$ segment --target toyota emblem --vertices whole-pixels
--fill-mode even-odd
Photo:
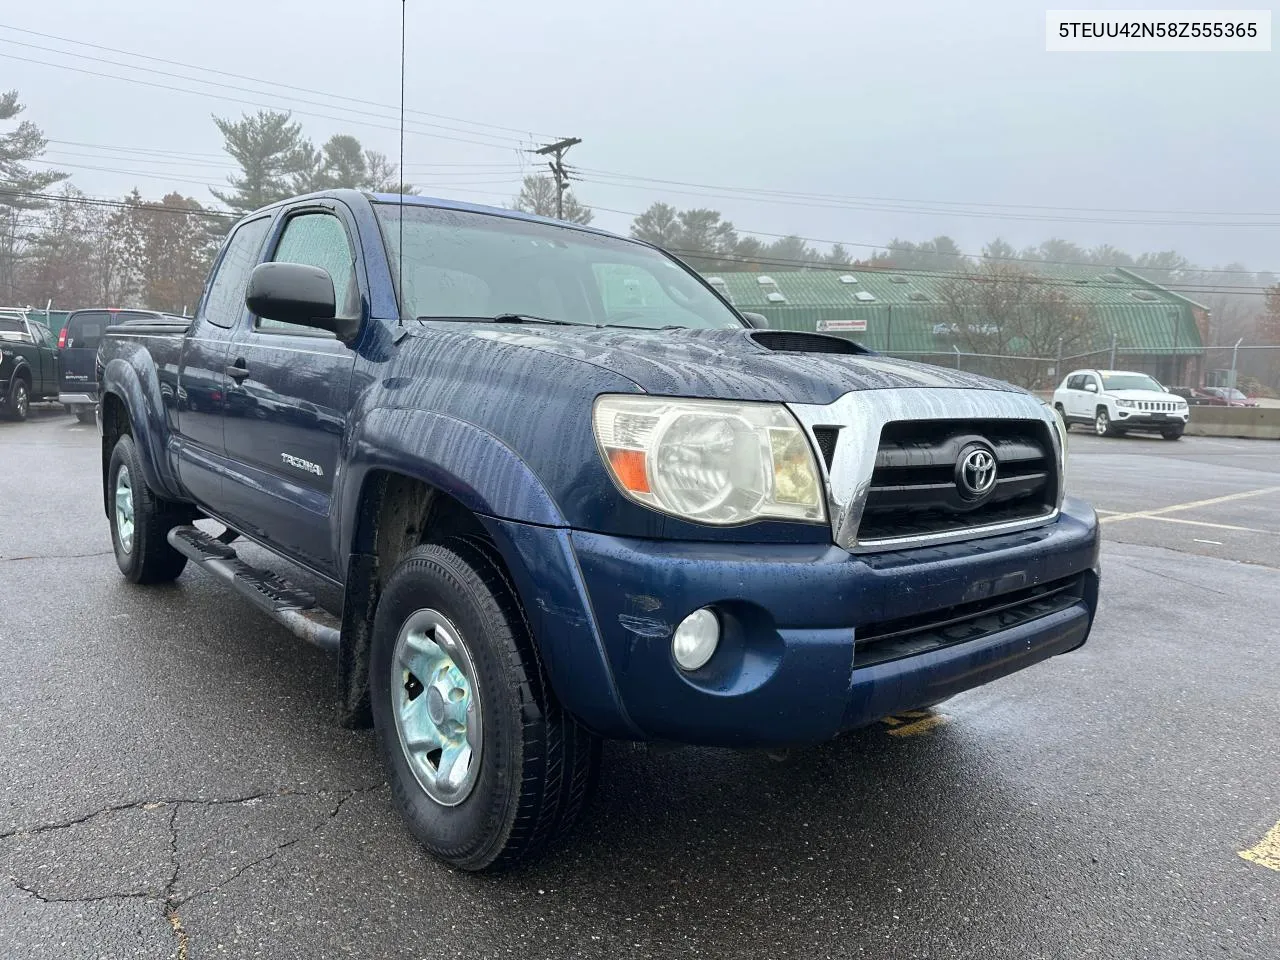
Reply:
[[[993,450],[984,444],[972,443],[962,449],[957,459],[955,480],[958,491],[963,499],[971,501],[981,500],[991,493],[997,482],[997,463]]]

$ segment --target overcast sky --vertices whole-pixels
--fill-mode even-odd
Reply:
[[[877,4],[806,0],[561,0],[552,4],[494,0],[443,3],[408,0],[408,106],[468,123],[410,114],[406,178],[431,194],[502,204],[516,193],[531,137],[581,136],[568,158],[584,171],[578,197],[597,209],[597,225],[625,231],[630,217],[656,200],[721,209],[740,229],[866,244],[950,234],[970,253],[998,234],[1019,247],[1056,235],[1090,246],[1105,242],[1136,252],[1174,247],[1204,266],[1235,261],[1280,272],[1280,126],[1277,122],[1278,54],[1046,54],[1044,7],[1021,0],[989,0],[978,8],[948,0]],[[0,20],[0,89],[15,86],[52,143],[50,154],[87,194],[116,196],[136,186],[149,198],[177,189],[206,203],[230,170],[210,114],[235,115],[260,105],[292,109],[316,142],[342,130],[395,157],[400,3],[395,0],[227,0],[197,4],[180,0],[50,0],[9,5]],[[190,64],[182,68],[17,32],[12,26]],[[753,199],[724,188],[767,189],[882,201]],[[284,89],[282,83],[387,105],[374,107]],[[1156,219],[1228,221],[1227,225],[1155,225],[1113,221]],[[199,90],[181,93],[68,68]],[[177,79],[175,73],[257,90],[252,93]],[[682,186],[618,180],[618,174],[703,185]],[[267,82],[257,84],[193,69],[206,66]],[[1226,215],[1183,217],[1177,211],[1217,211]],[[11,41],[71,51],[53,54]],[[142,72],[89,57],[160,71]]]

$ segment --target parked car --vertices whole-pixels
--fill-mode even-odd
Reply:
[[[1213,405],[1234,407],[1254,407],[1258,406],[1257,400],[1250,398],[1239,389],[1227,387],[1205,387],[1201,390],[1211,398],[1210,401]]]
[[[1115,436],[1130,431],[1159,433],[1167,440],[1178,440],[1183,434],[1189,415],[1188,400],[1167,390],[1149,375],[1139,372],[1089,369],[1073,371],[1062,382],[1053,395],[1053,405],[1068,426],[1079,423],[1091,425],[1098,436]]]
[[[575,822],[588,796],[603,737],[748,747],[816,743],[901,710],[923,707],[1084,644],[1092,625],[1099,588],[1099,529],[1093,508],[1064,494],[1062,425],[1050,406],[1021,389],[975,375],[875,355],[840,337],[753,328],[700,277],[656,247],[582,226],[468,204],[333,191],[276,204],[241,219],[223,244],[196,319],[108,329],[99,349],[104,504],[118,568],[134,583],[170,581],[193,562],[304,638],[338,652],[338,715],[346,725],[373,724],[398,808],[427,850],[463,870],[499,866],[533,854]],[[345,591],[340,622],[295,585],[247,563],[229,544],[240,534]],[[191,524],[204,516],[226,527],[218,537]]]
[[[0,414],[9,419],[24,420],[28,417],[30,403],[55,398],[57,393],[57,354],[52,335],[43,325],[30,320],[25,310],[0,308]]]
[[[60,376],[58,400],[83,423],[93,423],[98,399],[99,384],[96,379],[95,361],[99,343],[103,334],[108,327],[115,324],[147,324],[169,316],[156,311],[104,308],[78,310],[70,314],[58,337],[58,353],[60,364]]]
[[[1218,402],[1217,398],[1200,388],[1186,387],[1170,387],[1169,392],[1185,400],[1189,406],[1206,405],[1213,405]]]

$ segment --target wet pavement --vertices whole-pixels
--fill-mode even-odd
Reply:
[[[1105,511],[1103,609],[1087,647],[947,702],[932,715],[901,717],[777,762],[758,754],[695,748],[662,754],[620,743],[606,748],[600,789],[581,828],[546,860],[500,876],[472,877],[438,865],[416,848],[393,811],[370,733],[332,725],[333,665],[196,570],[166,588],[132,588],[117,575],[102,507],[97,435],[59,412],[40,411],[27,423],[0,426],[0,957],[671,957],[1163,958],[1280,956],[1280,842],[1265,839],[1280,818],[1280,670],[1280,444],[1187,437],[1178,442],[1072,434],[1069,487]]]

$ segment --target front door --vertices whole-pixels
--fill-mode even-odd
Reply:
[[[225,449],[233,467],[223,494],[228,520],[235,527],[311,568],[330,575],[340,574],[330,520],[335,476],[341,457],[354,352],[328,331],[249,316],[236,331],[228,357]],[[356,278],[354,249],[342,211],[335,203],[323,208],[307,207],[292,213],[285,221],[271,260],[302,263],[325,269],[334,281],[335,301],[341,316],[360,317],[363,301]]]

